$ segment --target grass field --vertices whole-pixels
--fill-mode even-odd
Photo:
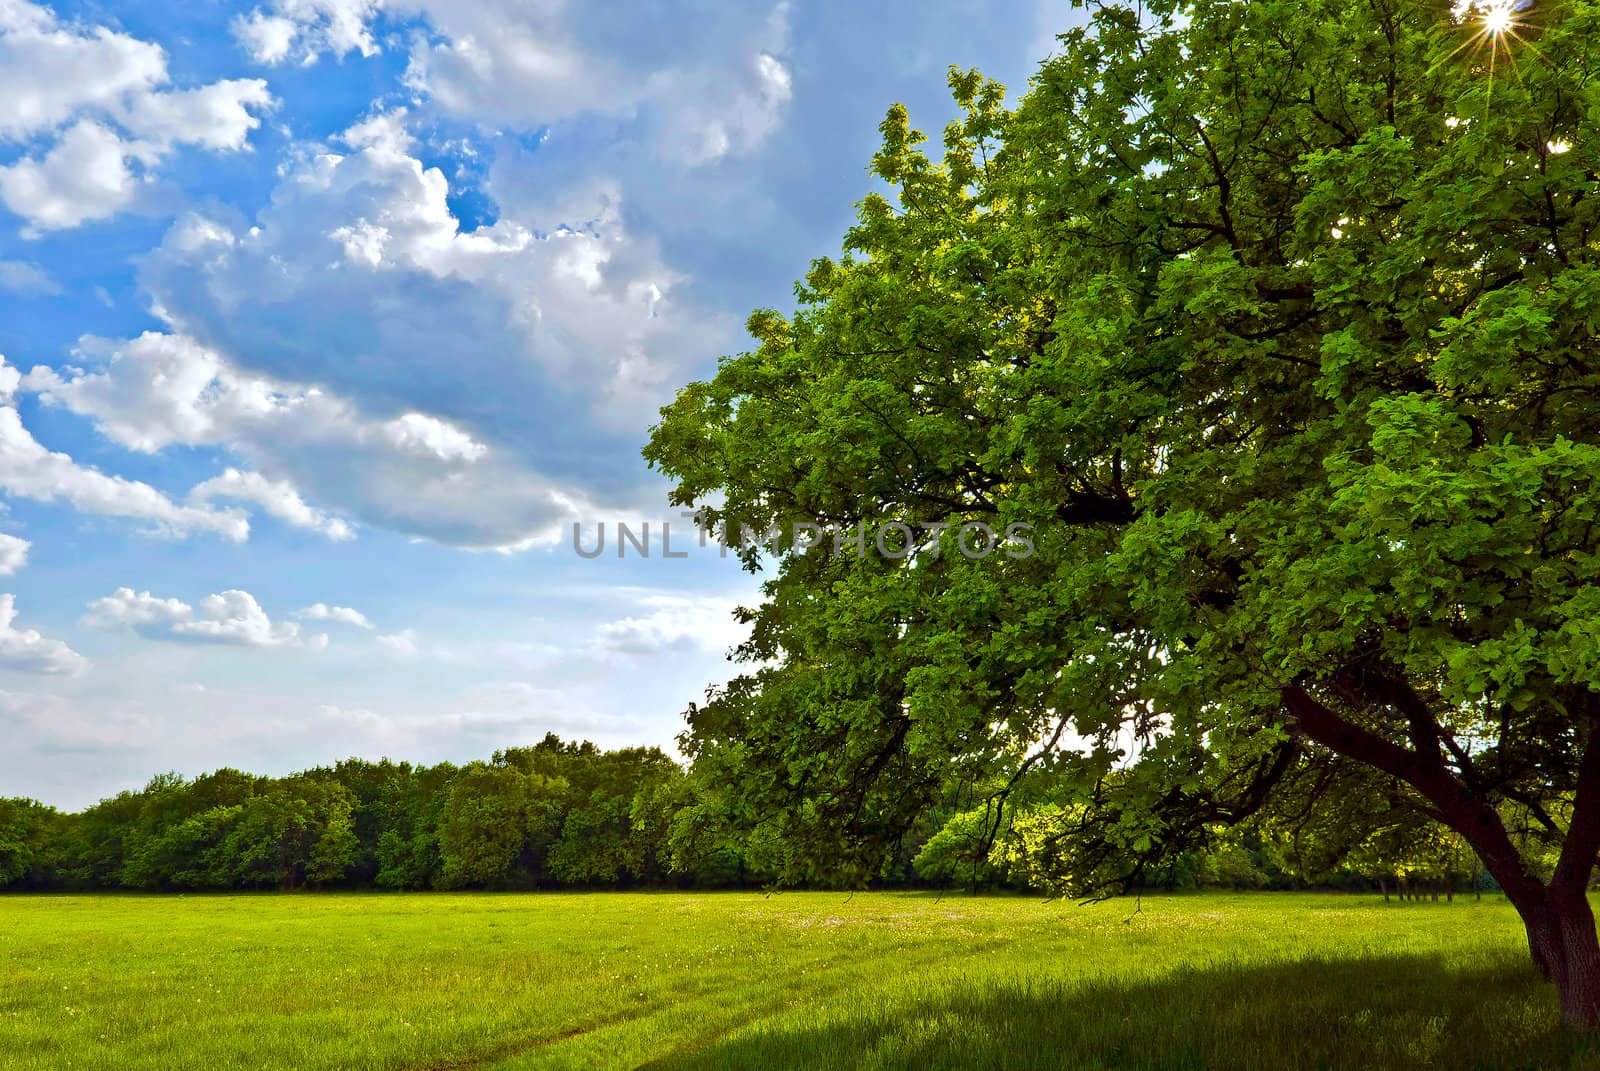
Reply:
[[[1052,1069],[1581,1068],[1600,1066],[1600,1049],[1558,1031],[1553,990],[1532,979],[1517,919],[1501,901],[1385,905],[1376,897],[1274,894],[1152,897],[1087,906],[1031,899],[899,894],[598,894],[504,895],[0,896],[0,1068],[362,1068],[1048,1068]]]

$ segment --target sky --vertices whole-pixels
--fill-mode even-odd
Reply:
[[[834,255],[863,195],[883,113],[899,101],[935,136],[951,115],[946,68],[976,66],[1017,91],[1076,17],[1068,0],[562,2],[558,0],[267,0],[262,5],[0,1],[0,793],[76,809],[171,770],[191,776],[225,765],[275,775],[351,757],[467,761],[553,733],[609,746],[674,745],[686,706],[735,672],[726,653],[743,638],[731,610],[756,598],[757,581],[694,536],[638,454],[660,405],[747,343],[741,325],[754,307],[792,308],[794,283],[815,256]],[[616,554],[616,523],[653,525],[653,555]],[[610,542],[598,558],[574,553],[573,523],[591,552],[601,523]],[[661,523],[689,555],[661,558]]]

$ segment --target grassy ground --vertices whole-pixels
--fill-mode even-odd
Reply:
[[[1532,979],[1518,921],[1502,902],[1388,905],[1373,897],[1279,895],[1146,897],[1086,907],[1028,899],[898,894],[341,895],[140,897],[0,897],[0,1068],[180,1069],[273,1068],[944,1068],[1157,1069],[1600,1068],[1600,1049],[1556,1029],[1554,991]]]

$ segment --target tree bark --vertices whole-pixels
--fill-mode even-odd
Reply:
[[[1585,896],[1569,897],[1553,891],[1544,903],[1523,914],[1534,965],[1544,977],[1556,985],[1560,999],[1562,1020],[1566,1026],[1587,1030],[1600,1026],[1600,938],[1597,934],[1594,916]]]

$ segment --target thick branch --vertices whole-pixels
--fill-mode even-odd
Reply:
[[[1285,704],[1299,729],[1310,739],[1342,755],[1378,769],[1411,785],[1436,808],[1441,819],[1469,842],[1514,903],[1530,903],[1544,896],[1544,887],[1530,874],[1493,806],[1475,795],[1435,755],[1429,760],[1339,716],[1300,685],[1289,685],[1280,690]]]

